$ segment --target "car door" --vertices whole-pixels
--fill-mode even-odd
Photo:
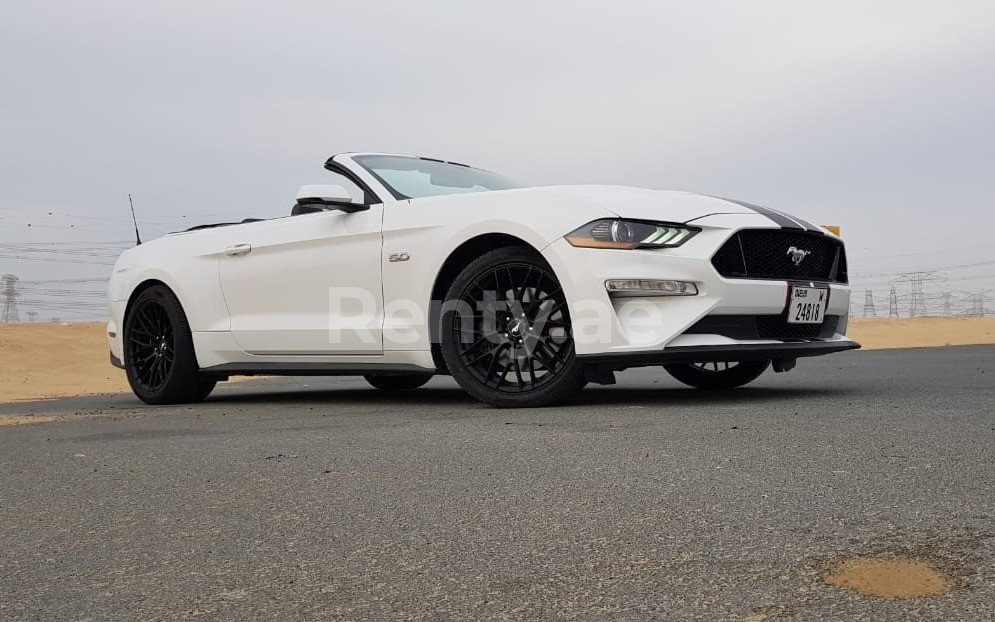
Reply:
[[[376,204],[360,212],[324,211],[235,226],[230,233],[220,267],[222,291],[231,317],[231,332],[235,341],[246,353],[262,356],[320,356],[382,354],[383,299],[381,277],[382,227],[383,204]]]

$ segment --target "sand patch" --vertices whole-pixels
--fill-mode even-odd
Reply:
[[[44,415],[0,415],[0,427],[7,426],[23,425],[49,422],[58,420],[56,417]]]
[[[891,599],[900,598],[911,598],[944,595],[953,587],[953,582],[928,561],[914,558],[891,555],[848,558],[838,563],[823,577],[827,584],[854,590],[861,594]]]
[[[109,347],[107,342],[106,325],[98,323],[58,324],[40,324],[0,324],[0,402],[7,402],[70,395],[84,395],[104,393],[117,393],[130,391],[123,371],[115,368],[109,363]]]
[[[18,324],[0,324],[0,403],[23,401],[35,401],[47,398],[114,393],[131,393],[124,371],[111,365],[105,323],[52,324],[48,323],[22,323]],[[233,382],[247,377],[232,377]]]
[[[66,395],[90,395],[98,393],[119,393],[130,391],[124,372],[111,365],[105,324],[85,323],[81,324],[0,324],[0,403]]]
[[[866,349],[933,347],[995,343],[995,318],[973,317],[925,317],[912,319],[851,318],[848,328],[848,335],[860,343]]]

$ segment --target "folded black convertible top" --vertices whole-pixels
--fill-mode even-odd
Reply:
[[[263,221],[267,219],[253,218],[246,218],[239,222],[228,222],[209,224],[200,225],[189,228],[182,232],[187,232],[219,227]]]

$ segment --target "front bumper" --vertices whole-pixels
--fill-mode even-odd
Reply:
[[[703,230],[680,248],[654,250],[621,250],[578,248],[561,239],[547,246],[542,252],[555,271],[567,296],[577,355],[584,358],[622,357],[619,361],[645,359],[657,361],[690,355],[695,360],[748,360],[741,357],[792,358],[860,347],[845,337],[850,303],[850,288],[847,284],[829,283],[830,296],[825,315],[835,317],[831,331],[799,339],[765,338],[761,335],[733,334],[719,330],[711,333],[697,330],[705,317],[732,316],[779,317],[785,312],[790,283],[784,280],[743,279],[722,277],[711,263],[712,256],[737,231],[744,228],[772,228],[767,218],[757,214],[729,214],[700,218],[693,223]],[[605,281],[610,279],[663,279],[694,283],[699,294],[690,296],[613,297],[605,290]]]
[[[107,340],[112,364],[116,367],[123,368],[121,362],[124,358],[123,320],[124,308],[127,301],[112,301],[109,305],[109,311],[110,317],[106,328]]]
[[[822,355],[860,348],[859,343],[846,339],[820,341],[769,343],[747,343],[699,346],[680,346],[668,347],[655,352],[643,352],[624,354],[582,355],[578,357],[587,364],[613,371],[620,371],[631,367],[650,366],[681,363],[695,363],[709,361],[744,361],[785,360]]]

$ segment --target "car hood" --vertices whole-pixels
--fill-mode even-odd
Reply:
[[[674,222],[685,222],[715,214],[756,214],[755,210],[742,204],[724,199],[681,191],[654,190],[623,186],[578,185],[574,186],[551,186],[518,190],[513,192],[550,194],[571,204],[583,203],[596,205],[616,216],[625,218]]]

